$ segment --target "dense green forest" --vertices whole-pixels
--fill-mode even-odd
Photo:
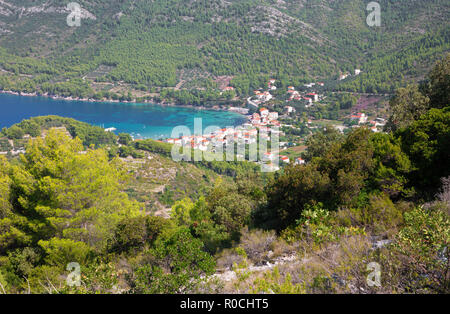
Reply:
[[[3,131],[0,137],[16,139],[28,134],[33,136],[26,146],[26,153],[17,157],[0,155],[0,290],[4,293],[184,293],[191,292],[296,293],[450,293],[449,253],[450,229],[450,54],[433,68],[421,84],[398,89],[390,101],[391,117],[384,133],[374,133],[364,127],[356,128],[345,136],[332,129],[313,134],[307,141],[310,148],[304,156],[306,165],[291,165],[272,176],[264,177],[250,166],[229,165],[236,171],[223,171],[219,166],[203,164],[198,167],[210,167],[217,174],[201,195],[180,197],[174,201],[168,218],[150,214],[145,205],[127,192],[132,175],[120,155],[136,154],[134,160],[141,160],[145,154],[168,156],[171,145],[150,140],[134,142],[125,134],[100,136],[101,129],[70,119],[55,117],[32,118]],[[372,263],[380,265],[381,285],[370,284],[367,278]],[[80,266],[80,278],[74,272],[74,263]],[[229,281],[222,274],[232,272],[235,277]],[[280,260],[285,261],[272,268],[266,266]],[[131,150],[114,150],[118,144]]]
[[[265,85],[269,76],[296,85],[318,79],[326,80],[328,89],[376,93],[392,93],[397,88],[419,79],[444,52],[449,51],[449,32],[450,6],[446,0],[408,1],[380,0],[382,23],[381,27],[369,27],[366,23],[366,1],[359,0],[329,1],[325,0],[301,1],[290,0],[279,2],[270,0],[198,1],[177,0],[135,1],[104,0],[78,1],[91,15],[82,19],[80,27],[71,28],[66,23],[67,14],[56,13],[54,7],[62,7],[70,1],[30,1],[0,4],[6,13],[0,16],[4,30],[0,36],[0,68],[5,71],[0,76],[0,89],[17,91],[47,93],[66,96],[107,98],[127,100],[126,93],[109,92],[112,85],[125,84],[127,90],[155,91],[182,83],[189,92],[165,97],[169,101],[192,102],[199,104],[203,100],[227,100],[216,95],[215,79],[224,76],[230,77],[238,95],[246,95],[255,89]],[[364,70],[360,76],[353,76],[341,82],[336,79],[340,73],[352,72],[357,68]],[[206,87],[206,91],[192,94],[192,90]]]

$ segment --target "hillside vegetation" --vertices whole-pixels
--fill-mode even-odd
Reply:
[[[228,77],[239,95],[245,95],[265,84],[269,75],[281,79],[289,79],[294,85],[316,79],[329,80],[328,88],[333,89],[375,93],[390,93],[408,81],[420,79],[438,57],[449,50],[449,36],[450,4],[444,0],[424,0],[404,1],[380,0],[382,27],[369,27],[366,23],[366,1],[358,0],[331,1],[327,0],[282,1],[262,0],[210,0],[206,1],[168,0],[147,1],[89,0],[77,1],[83,9],[80,27],[70,27],[65,23],[69,12],[64,6],[70,1],[23,0],[19,1],[1,1],[0,6],[0,68],[5,71],[0,76],[0,89],[29,92],[36,91],[44,93],[82,97],[114,97],[108,93],[122,83],[118,97],[133,89],[152,93],[167,87],[185,87],[191,91],[197,88],[207,89],[207,93],[194,95],[201,98],[219,98],[214,92],[221,77]],[[360,76],[340,82],[336,80],[340,73],[353,72],[356,67],[364,70]]]

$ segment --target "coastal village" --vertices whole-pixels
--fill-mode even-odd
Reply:
[[[246,99],[246,108],[240,107],[229,107],[228,110],[247,115],[247,122],[235,128],[223,128],[209,134],[185,136],[178,138],[168,138],[165,142],[203,151],[215,151],[219,146],[224,152],[228,145],[243,144],[248,145],[256,142],[263,140],[269,142],[275,133],[279,136],[279,149],[262,153],[258,163],[265,165],[268,169],[276,171],[288,164],[305,164],[302,154],[307,148],[304,144],[305,138],[317,131],[332,127],[343,133],[347,132],[354,128],[367,127],[373,132],[381,132],[386,122],[385,118],[377,116],[372,112],[365,112],[351,111],[342,120],[330,121],[326,123],[308,115],[308,111],[324,105],[328,97],[319,89],[325,86],[325,82],[314,82],[302,85],[300,90],[293,86],[288,86],[284,93],[279,94],[276,79],[269,79],[266,88],[255,90],[253,95]],[[351,74],[345,73],[340,75],[339,80],[345,79]],[[234,87],[226,86],[222,91],[232,91]],[[295,131],[300,131],[299,123],[303,125],[303,134]],[[355,69],[355,76],[361,73],[361,69]],[[277,91],[278,97],[274,96]]]

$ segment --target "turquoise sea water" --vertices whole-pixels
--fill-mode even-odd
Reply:
[[[199,110],[192,108],[166,107],[153,104],[113,103],[103,102],[97,103],[78,101],[54,100],[47,97],[31,97],[0,94],[0,128],[8,127],[25,119],[36,116],[55,115],[71,118],[106,128],[113,127],[117,129],[115,133],[126,132],[137,138],[150,138],[157,139],[170,137],[173,128],[181,125],[189,127],[193,133],[194,127],[194,118],[202,118],[202,125],[203,129],[209,126],[232,127],[242,124],[246,118],[238,113],[207,110]]]

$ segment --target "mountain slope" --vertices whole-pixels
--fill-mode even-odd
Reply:
[[[296,83],[319,78],[332,80],[340,73],[361,67],[365,73],[353,81],[345,81],[331,88],[364,91],[380,91],[389,92],[402,83],[399,73],[406,73],[406,79],[418,79],[442,53],[449,50],[449,34],[450,4],[446,0],[379,1],[382,11],[382,26],[372,28],[366,25],[367,1],[357,0],[334,1],[330,0],[200,0],[156,0],[151,2],[131,0],[90,0],[78,1],[82,8],[81,27],[69,27],[65,21],[70,11],[64,7],[69,1],[34,0],[2,1],[0,3],[0,46],[6,49],[1,50],[0,68],[17,74],[40,75],[38,79],[10,78],[10,85],[32,85],[37,88],[46,82],[52,83],[70,81],[85,93],[92,93],[89,86],[97,90],[101,84],[119,82],[144,90],[161,87],[196,88],[217,88],[217,77],[237,77],[232,83],[240,94],[245,95],[265,81],[268,76],[285,77]],[[41,68],[50,67],[46,77],[42,76],[42,71],[14,69],[15,64],[41,62]],[[9,85],[0,76],[0,87],[4,88]],[[34,58],[24,60],[16,56]],[[83,83],[75,79],[84,78]]]

